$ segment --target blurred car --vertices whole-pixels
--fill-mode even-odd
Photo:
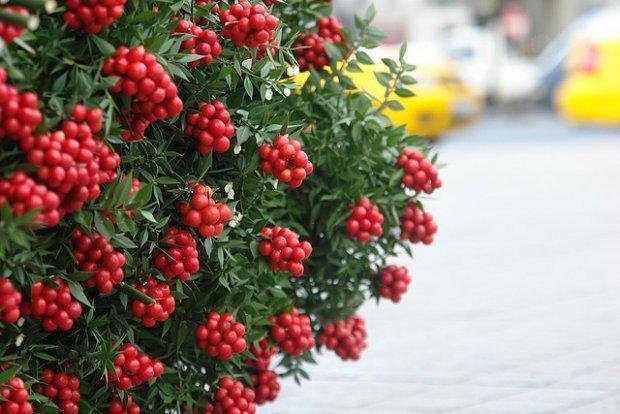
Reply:
[[[556,90],[566,77],[567,59],[571,51],[575,49],[575,44],[582,43],[588,40],[593,42],[620,37],[620,5],[592,8],[574,21],[546,46],[536,59],[536,64],[539,70],[538,90],[540,91],[545,103],[552,104]]]
[[[558,88],[555,101],[557,109],[562,116],[574,122],[581,123],[620,124],[620,35],[617,38],[597,41],[582,40],[575,43],[569,55],[566,65],[568,75]]]
[[[418,83],[410,87],[416,96],[404,98],[393,94],[388,98],[396,100],[402,104],[405,109],[398,111],[387,109],[383,112],[396,125],[405,125],[408,133],[421,135],[429,139],[434,139],[442,134],[451,127],[468,123],[477,117],[482,110],[483,104],[481,97],[476,94],[461,81],[453,67],[448,64],[436,64],[434,65],[424,65],[417,68],[413,75]],[[384,95],[385,87],[378,82],[374,75],[374,71],[384,71],[388,69],[381,65],[362,66],[363,72],[352,72],[348,74],[359,88],[368,91],[371,95],[380,97]]]
[[[448,59],[454,64],[465,83],[490,100],[505,103],[529,100],[536,88],[539,77],[536,65],[528,59],[511,50],[504,36],[501,31],[472,25],[452,27],[443,32],[443,48]]]

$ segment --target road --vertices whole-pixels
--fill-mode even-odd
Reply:
[[[284,381],[278,402],[259,408],[260,414],[281,414],[528,413],[620,413],[620,130],[577,128],[567,127],[545,113],[514,116],[496,115],[450,135],[438,143],[442,161],[449,165],[442,171],[444,187],[426,204],[440,226],[434,245],[417,247],[415,261],[397,257],[393,262],[407,264],[414,278],[407,295],[398,306],[388,302],[367,305],[360,311],[367,321],[370,345],[359,363],[344,363],[329,354],[319,358],[319,364],[309,368],[312,380],[299,387],[291,381]]]

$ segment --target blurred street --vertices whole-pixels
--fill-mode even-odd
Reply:
[[[342,362],[330,353],[309,369],[312,380],[298,387],[291,381],[283,381],[283,391],[276,403],[259,408],[262,414],[319,414],[353,413],[368,414],[434,413],[620,413],[620,299],[620,218],[620,130],[567,126],[549,114],[534,111],[528,115],[495,113],[464,129],[452,131],[438,143],[442,163],[449,164],[442,171],[443,186],[426,205],[440,227],[433,246],[416,246],[416,260],[394,260],[407,265],[414,279],[402,303],[367,304],[362,312],[369,332],[369,346],[358,363]]]

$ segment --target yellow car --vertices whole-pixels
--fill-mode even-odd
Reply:
[[[389,99],[396,100],[402,104],[404,109],[399,111],[387,109],[383,112],[396,125],[405,125],[409,133],[423,136],[429,139],[433,139],[441,135],[453,126],[462,125],[474,119],[480,112],[483,106],[482,98],[478,96],[462,83],[452,66],[445,64],[419,66],[412,75],[418,82],[410,87],[416,96],[405,98],[392,94]],[[388,72],[387,67],[380,65],[360,65],[362,72],[348,72],[347,74],[359,88],[367,91],[370,95],[382,99],[385,93],[385,87],[380,84],[375,77],[374,72]],[[307,74],[301,74],[297,79],[297,84],[303,84],[307,78]]]
[[[620,38],[592,42],[583,41],[575,44],[567,60],[568,75],[558,89],[556,95],[555,104],[560,114],[569,120],[578,123],[613,124],[620,124]]]

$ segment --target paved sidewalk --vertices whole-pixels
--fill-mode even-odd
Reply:
[[[259,408],[261,414],[325,414],[348,413],[377,414],[432,413],[620,413],[620,130],[616,139],[580,137],[565,141],[514,137],[507,142],[477,141],[469,136],[462,142],[457,135],[441,145],[442,159],[450,165],[442,172],[445,185],[427,205],[440,227],[435,245],[417,247],[415,261],[394,260],[408,265],[413,275],[411,290],[399,306],[384,301],[379,307],[369,303],[361,312],[367,319],[370,346],[359,363],[344,363],[329,354],[319,360],[319,365],[309,368],[313,380],[300,387],[286,380],[278,403]]]

